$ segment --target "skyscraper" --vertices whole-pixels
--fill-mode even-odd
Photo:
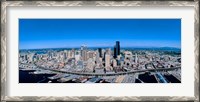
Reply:
[[[83,61],[87,61],[87,46],[83,45],[82,47],[81,45],[81,57]]]
[[[87,50],[83,50],[82,60],[85,61],[87,61],[88,57],[87,56]]]
[[[139,62],[138,61],[137,52],[135,55],[135,63]]]
[[[102,57],[102,49],[100,48],[98,48],[99,57],[103,58]]]
[[[120,55],[120,42],[118,41],[116,41],[116,45],[114,47],[114,58],[117,58],[118,55]]]
[[[72,48],[71,53],[72,58],[75,58],[75,49],[73,49]]]
[[[75,51],[75,60],[78,61],[80,60],[80,51]]]
[[[69,50],[68,49],[67,56],[68,59],[71,58],[71,51]]]
[[[120,42],[118,41],[116,41],[116,49],[117,55],[120,55]]]
[[[112,61],[113,67],[117,67],[117,63],[116,59],[113,59]]]
[[[105,66],[107,70],[110,66],[110,55],[106,53],[105,58]]]
[[[114,47],[114,56],[112,57],[117,58],[116,48],[116,44]]]
[[[65,61],[67,58],[67,51],[65,50],[63,54],[63,57]]]
[[[80,52],[82,58],[83,54],[84,46],[82,45],[80,49],[81,53]]]
[[[96,62],[98,65],[99,61],[99,55],[100,55],[98,50],[97,52],[96,50]]]

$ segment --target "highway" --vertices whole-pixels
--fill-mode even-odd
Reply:
[[[150,69],[136,70],[128,72],[124,72],[112,73],[82,73],[74,72],[64,71],[52,69],[39,67],[39,68],[47,70],[49,70],[62,73],[71,74],[79,75],[86,76],[113,76],[124,75],[128,75],[137,73],[146,72],[154,72],[165,71],[169,71],[179,69],[182,67],[165,68],[162,68]]]

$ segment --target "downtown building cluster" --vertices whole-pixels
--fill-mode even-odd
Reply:
[[[86,45],[82,45],[78,50],[73,49],[69,50],[59,51],[47,51],[47,53],[41,54],[33,53],[35,52],[23,54],[25,53],[23,53],[18,56],[20,56],[19,58],[20,62],[31,63],[38,63],[39,66],[41,61],[52,63],[52,66],[48,66],[48,64],[44,67],[63,68],[67,67],[65,68],[71,67],[69,68],[83,69],[87,72],[91,71],[95,71],[95,69],[103,69],[105,73],[108,71],[112,71],[117,68],[122,68],[124,63],[124,57],[121,55],[120,50],[120,42],[116,40],[116,45],[115,43],[114,47],[112,51],[111,48],[101,49],[103,48],[97,48],[96,50],[90,49],[88,49]],[[125,55],[127,57],[131,57],[130,52],[129,54],[126,50]],[[136,62],[132,64],[136,64],[137,60],[137,54],[134,58],[134,62]]]
[[[29,50],[23,51],[19,53],[19,67],[28,68],[42,68],[69,72],[84,73],[107,74],[126,72],[128,72],[140,70],[152,69],[163,68],[163,69],[168,68],[180,67],[181,65],[181,58],[180,54],[173,54],[173,52],[164,51],[144,50],[140,50],[126,49],[120,48],[120,42],[116,41],[115,45],[113,47],[107,48],[89,48],[85,45],[83,45],[79,48],[63,49],[49,49]],[[132,75],[128,75],[116,77],[114,76],[104,77],[104,79],[110,82],[135,82],[137,78],[141,75],[139,74],[136,74]],[[173,74],[173,76],[179,80],[181,80],[181,73],[180,69],[178,70],[172,71],[168,71],[166,75],[171,74],[169,75]],[[158,77],[162,76],[163,73],[159,74],[160,73],[153,73],[156,75],[153,77]],[[150,78],[151,74],[147,77]]]
[[[90,49],[88,49],[86,45],[81,46],[80,49],[75,50],[75,49],[59,51],[52,51],[50,50],[45,53],[40,54],[32,52],[28,53],[20,53],[19,58],[19,62],[22,63],[34,63],[38,65],[39,66],[43,66],[49,68],[55,68],[59,69],[61,68],[72,69],[75,71],[79,71],[79,70],[87,72],[95,72],[97,68],[98,69],[103,69],[104,73],[109,72],[118,71],[122,71],[135,70],[140,69],[151,68],[151,64],[155,67],[167,68],[179,66],[181,65],[180,60],[180,56],[175,56],[175,57],[168,55],[164,55],[160,56],[159,54],[153,54],[147,51],[145,53],[147,54],[140,54],[142,52],[139,52],[140,55],[136,53],[131,53],[133,52],[124,50],[120,51],[120,42],[116,40],[116,44],[114,46],[113,50],[110,48],[103,49],[101,48],[97,48],[96,50]]]

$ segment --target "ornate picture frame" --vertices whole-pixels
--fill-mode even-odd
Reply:
[[[199,1],[58,1],[7,1],[2,1],[1,4],[1,101],[54,101],[194,101],[199,102]],[[7,41],[6,30],[7,24],[6,19],[7,21],[7,8],[11,6],[45,6],[50,6],[48,7],[55,6],[116,6],[114,7],[123,6],[179,6],[183,7],[188,6],[193,6],[195,9],[194,24],[195,34],[195,39],[194,43],[195,51],[194,50],[195,56],[195,64],[194,68],[195,72],[194,77],[195,81],[194,82],[194,95],[196,95],[192,97],[180,96],[153,96],[155,97],[149,96],[97,96],[32,96],[34,97],[28,96],[13,96],[11,97],[6,95],[6,89],[8,85],[6,84],[7,78],[6,72],[7,66],[7,51],[6,47],[8,42]]]

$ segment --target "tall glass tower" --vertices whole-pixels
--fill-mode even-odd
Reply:
[[[118,55],[120,55],[120,42],[118,41],[116,41],[116,45],[114,47],[114,58],[117,58]]]
[[[102,49],[100,48],[98,48],[99,57],[103,58],[102,57]]]

